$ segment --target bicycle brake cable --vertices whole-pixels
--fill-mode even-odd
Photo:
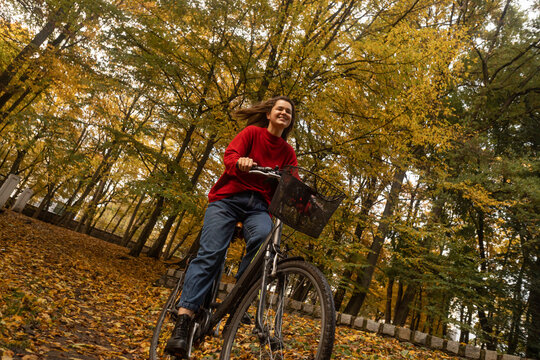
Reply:
[[[278,247],[274,244],[272,244],[272,249],[275,254],[273,261],[271,275],[274,277],[277,271],[277,263],[279,259],[285,259],[289,250],[289,248],[288,244],[285,244],[286,251],[282,251],[280,247]],[[296,231],[295,229],[291,234],[282,239],[282,240],[286,240],[292,237],[292,236]],[[280,242],[283,243],[283,241]]]

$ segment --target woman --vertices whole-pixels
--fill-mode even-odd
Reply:
[[[293,127],[295,118],[295,105],[288,97],[278,96],[246,109],[241,109],[231,115],[240,120],[247,120],[247,126],[231,141],[224,154],[225,171],[210,191],[208,197],[210,203],[205,215],[197,256],[190,264],[186,273],[178,311],[179,315],[173,333],[166,346],[167,353],[183,358],[189,350],[189,335],[194,315],[202,304],[223,261],[237,222],[242,220],[246,245],[246,253],[239,267],[237,277],[239,278],[272,228],[272,223],[268,209],[274,190],[262,175],[248,173],[253,166],[276,167],[282,168],[287,165],[298,165],[294,149],[285,141]]]

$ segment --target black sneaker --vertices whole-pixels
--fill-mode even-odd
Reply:
[[[165,348],[165,352],[178,358],[187,358],[190,349],[190,336],[193,320],[188,314],[184,314],[179,316],[177,320],[170,339],[168,341]]]

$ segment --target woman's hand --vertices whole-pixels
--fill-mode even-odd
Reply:
[[[240,158],[239,158],[236,165],[239,170],[244,172],[248,172],[253,166],[257,166],[257,163],[253,161],[254,160],[248,157],[242,157]]]

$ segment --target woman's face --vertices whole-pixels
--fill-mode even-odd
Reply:
[[[292,105],[288,101],[282,100],[278,100],[274,105],[271,111],[267,113],[267,117],[269,121],[269,127],[275,128],[277,130],[283,130],[287,128],[290,124],[292,120]]]

